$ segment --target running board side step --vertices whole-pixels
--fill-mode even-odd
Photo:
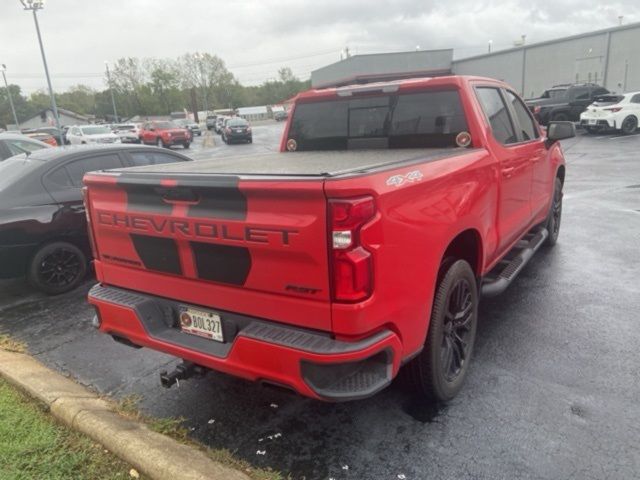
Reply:
[[[484,297],[492,297],[503,293],[533,256],[534,254],[546,240],[549,234],[547,228],[543,228],[528,233],[506,256],[483,280],[481,288],[481,295]]]

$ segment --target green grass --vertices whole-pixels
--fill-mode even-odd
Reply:
[[[36,402],[28,398],[0,378],[0,480],[82,480],[129,479],[131,467],[103,449],[103,447],[84,436],[65,427],[57,422]]]

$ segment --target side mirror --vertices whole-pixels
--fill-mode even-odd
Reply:
[[[573,122],[565,121],[553,121],[548,124],[547,131],[547,140],[551,143],[561,140],[571,138],[576,136],[576,131],[575,126]]]
[[[149,128],[149,131],[155,131],[155,128],[151,127],[153,128]]]

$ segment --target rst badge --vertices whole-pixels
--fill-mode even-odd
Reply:
[[[423,174],[418,170],[414,170],[404,175],[395,175],[388,178],[386,182],[387,186],[395,186],[397,187],[409,182],[413,183],[419,181],[423,178]]]

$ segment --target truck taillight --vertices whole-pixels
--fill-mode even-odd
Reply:
[[[87,187],[86,186],[82,188],[82,193],[85,212],[87,223],[87,229],[89,241],[92,252],[94,259],[99,259],[98,254],[94,238],[92,225],[91,221],[90,206],[90,195]]]
[[[361,244],[360,233],[361,228],[374,217],[376,210],[373,196],[364,196],[356,198],[329,200],[329,219],[331,228],[330,239],[330,245],[332,265],[332,296],[334,301],[347,303],[361,301],[371,296],[373,284],[373,273],[372,254]]]

